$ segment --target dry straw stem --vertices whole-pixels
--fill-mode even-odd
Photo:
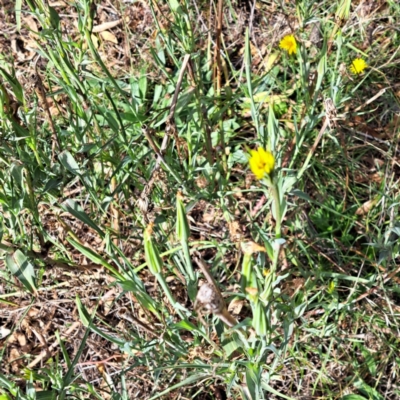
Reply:
[[[223,0],[219,0],[217,10],[217,17],[216,24],[217,22],[216,31],[216,43],[214,57],[214,80],[215,84],[216,92],[219,96],[221,89],[221,72],[222,68],[221,61],[221,57],[220,53],[221,49],[222,24],[223,18],[222,19],[223,12]]]

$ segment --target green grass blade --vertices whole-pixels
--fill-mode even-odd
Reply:
[[[30,293],[35,294],[37,293],[37,288],[34,268],[27,257],[18,249],[13,255],[6,255],[6,264],[10,271],[24,286]]]

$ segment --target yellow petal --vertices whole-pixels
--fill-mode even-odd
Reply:
[[[250,150],[251,156],[249,160],[249,165],[251,170],[258,180],[264,178],[265,174],[271,174],[274,168],[275,159],[272,153],[268,151],[261,147],[256,150]]]
[[[260,147],[258,149],[258,153],[261,160],[265,161],[265,159],[266,159],[268,155],[266,154],[268,153],[264,148]]]
[[[264,165],[264,171],[268,174],[269,174],[273,171],[274,167],[275,161],[274,157],[271,152],[267,151],[260,147],[259,150],[260,158],[261,158]]]
[[[255,158],[251,158],[249,161],[249,165],[252,172],[256,177],[258,179],[262,179],[264,176],[264,171],[261,167],[260,169],[260,164]]]

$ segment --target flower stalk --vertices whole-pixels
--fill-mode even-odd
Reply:
[[[279,182],[274,173],[275,163],[275,159],[272,153],[260,147],[256,150],[250,150],[251,156],[249,160],[250,168],[256,177],[269,189],[272,200],[272,209],[275,222],[275,240],[273,244],[273,253],[271,258],[272,264],[265,280],[263,290],[261,296],[264,302],[268,302],[273,293],[273,287],[275,280],[281,246],[282,230],[282,200],[280,194]],[[254,315],[253,322],[258,333],[266,331],[265,311],[263,306],[257,304],[258,300],[254,299],[259,294],[249,284],[252,274],[248,264],[251,263],[245,251],[243,267],[243,279],[242,286],[246,286],[247,297],[250,301],[252,305]]]
[[[274,213],[276,224],[275,230],[277,239],[281,238],[281,222],[282,217],[281,208],[281,202],[278,185],[277,181],[274,176],[275,158],[272,153],[260,147],[256,150],[251,150],[249,162],[250,168],[257,179],[261,180],[270,190],[273,201]]]

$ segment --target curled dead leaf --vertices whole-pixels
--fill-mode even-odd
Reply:
[[[107,22],[101,24],[93,27],[92,32],[95,33],[99,33],[115,27],[120,24],[123,20],[122,19],[118,19],[118,20]]]
[[[35,19],[30,15],[26,16],[23,19],[27,26],[30,30],[31,32],[29,33],[34,35],[32,36],[37,36],[34,34],[38,32],[38,26]]]
[[[245,291],[250,295],[253,296],[257,296],[258,292],[258,289],[254,287],[246,287]]]
[[[249,242],[242,242],[241,244],[241,248],[244,253],[249,255],[253,254],[257,252],[266,252],[266,251],[265,247],[262,246],[257,244],[257,243],[251,241]]]
[[[0,326],[0,340],[8,336],[8,334],[9,336],[11,332],[12,331],[4,326]]]
[[[93,43],[96,49],[99,47],[99,41],[97,37],[95,36],[97,35],[92,34],[91,37]]]
[[[115,44],[118,44],[118,41],[115,35],[112,33],[108,31],[102,31],[104,32],[100,32],[100,34],[103,39],[103,40],[111,42]]]
[[[236,315],[240,315],[242,309],[245,303],[243,299],[235,298],[229,303],[228,307],[228,311],[233,314]]]
[[[364,203],[357,209],[355,214],[361,216],[366,214],[377,204],[378,200],[379,199],[371,199],[373,200],[369,200]]]

